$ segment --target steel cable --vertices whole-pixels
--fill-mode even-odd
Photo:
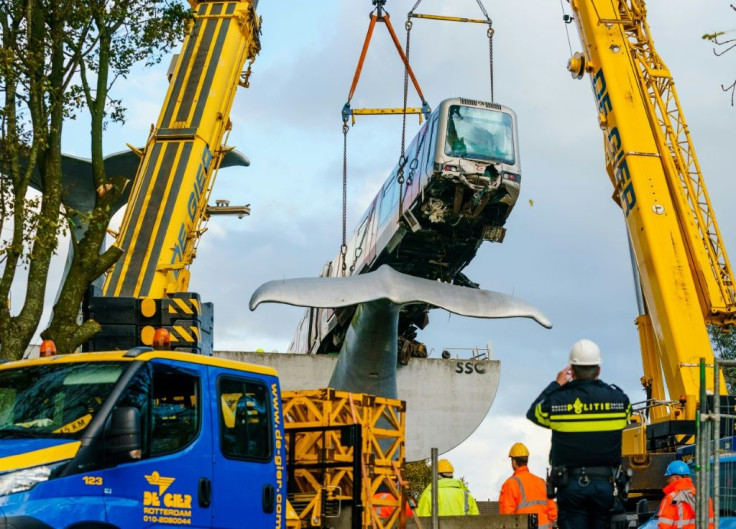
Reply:
[[[343,146],[343,158],[342,199],[342,234],[341,257],[341,270],[342,276],[346,276],[346,257],[347,253],[346,234],[347,208],[347,135],[350,128],[345,120],[342,127],[344,137]]]

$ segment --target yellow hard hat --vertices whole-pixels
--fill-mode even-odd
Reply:
[[[443,474],[450,474],[454,473],[454,469],[451,463],[446,459],[442,459],[438,461],[438,467],[437,472]]]
[[[521,457],[529,457],[529,452],[527,448],[523,443],[518,442],[513,444],[511,448],[509,453],[509,457],[514,457],[512,458]]]

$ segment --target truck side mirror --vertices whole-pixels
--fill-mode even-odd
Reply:
[[[142,448],[140,418],[140,413],[138,409],[134,407],[117,407],[112,413],[108,421],[105,434],[105,454],[114,461],[120,463],[128,461],[137,460],[141,458]]]

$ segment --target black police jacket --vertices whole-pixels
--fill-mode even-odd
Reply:
[[[600,466],[618,466],[621,461],[621,449],[622,431],[629,419],[631,406],[628,397],[621,389],[598,380],[574,380],[562,386],[553,381],[532,404],[527,414],[528,419],[539,425],[552,430],[552,445],[550,455],[550,463],[555,466],[562,465],[569,467]]]

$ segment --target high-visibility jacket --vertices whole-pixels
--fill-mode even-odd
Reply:
[[[384,520],[388,520],[394,513],[397,508],[393,505],[376,505],[376,499],[378,502],[387,501],[396,504],[396,498],[391,492],[378,492],[373,495],[374,504],[373,508],[379,517]],[[412,515],[411,506],[409,500],[405,504],[405,516],[409,519]]]
[[[631,407],[627,396],[616,386],[607,384],[599,380],[574,380],[561,387],[555,380],[534,401],[527,413],[527,418],[539,425],[552,430],[550,461],[551,465],[578,468],[582,467],[603,466],[617,467],[621,462],[621,453],[622,431],[628,422]]]
[[[530,473],[527,466],[520,466],[514,472],[513,476],[506,480],[502,487],[499,499],[499,514],[537,514],[538,529],[548,529],[557,518],[557,507],[555,502],[547,498],[545,481],[541,478]]]
[[[665,496],[661,501],[659,510],[657,515],[658,519],[658,529],[695,529],[696,525],[695,508],[695,496],[696,490],[690,477],[684,477],[673,482],[663,489]],[[714,516],[712,504],[709,498],[709,521],[708,528],[713,529],[713,524]]]
[[[478,515],[479,512],[476,501],[465,486],[461,480],[452,478],[442,478],[438,480],[438,516],[449,516]],[[423,492],[420,498],[417,509],[417,516],[432,516],[431,495],[431,484]]]

